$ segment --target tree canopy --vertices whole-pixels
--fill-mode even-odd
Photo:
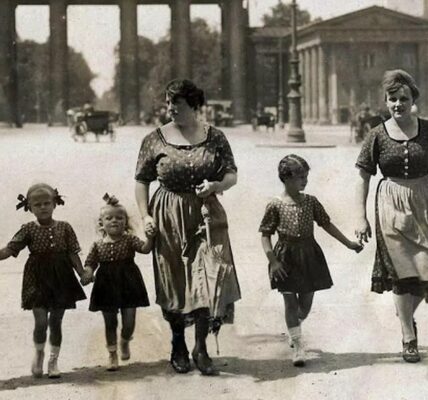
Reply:
[[[29,40],[18,42],[18,87],[21,113],[25,122],[47,122],[49,94],[49,74],[45,71],[49,71],[49,43],[42,44]],[[69,47],[68,52],[69,88],[69,107],[81,106],[85,101],[94,101],[96,95],[90,85],[91,81],[96,75],[92,72],[81,53],[75,51],[73,48]]]
[[[290,28],[292,24],[292,7],[290,3],[284,3],[281,1],[274,6],[270,8],[270,13],[262,15],[262,19],[263,25],[269,27],[273,27],[278,26]],[[300,9],[297,3],[296,12],[297,12],[296,19],[297,26],[301,26],[313,22],[310,14],[308,11]]]
[[[150,114],[155,109],[164,103],[163,91],[167,82],[171,79],[170,33],[156,43],[145,37],[139,37],[138,43],[139,65],[140,99],[141,109]],[[205,20],[199,18],[191,21],[191,30],[192,38],[191,42],[192,64],[192,74],[191,78],[198,86],[203,87],[208,98],[215,98],[220,95],[221,69],[221,40],[220,33],[215,29],[210,27]],[[120,93],[120,67],[118,62],[116,66],[113,88],[104,94],[99,104],[102,104],[110,108],[118,108]],[[116,52],[118,60],[118,46]]]

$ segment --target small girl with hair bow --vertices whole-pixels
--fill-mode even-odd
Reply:
[[[135,252],[148,254],[152,246],[152,240],[143,241],[131,233],[128,213],[115,197],[107,194],[103,197],[107,204],[101,208],[99,219],[99,228],[102,238],[93,244],[85,262],[85,272],[81,282],[85,284],[95,280],[91,295],[89,311],[102,311],[105,324],[106,339],[109,356],[108,371],[116,371],[118,367],[117,342],[117,331],[118,321],[117,312],[121,313],[122,325],[120,345],[122,360],[128,360],[130,356],[129,344],[135,328],[136,307],[145,307],[149,305],[147,293],[141,272],[134,261]]]
[[[17,197],[20,202],[15,208],[29,211],[35,216],[37,220],[22,225],[21,229],[16,233],[6,247],[0,249],[0,261],[12,256],[17,257],[20,251],[28,247],[30,254],[24,269],[22,289],[22,309],[33,311],[35,323],[33,338],[36,352],[32,364],[31,370],[34,377],[39,378],[43,375],[44,350],[48,326],[50,330],[51,355],[48,364],[48,378],[60,378],[57,362],[62,340],[61,324],[65,310],[75,308],[75,302],[87,298],[75,276],[74,269],[81,277],[84,271],[78,254],[80,247],[73,229],[68,222],[55,220],[52,217],[57,204],[63,206],[64,202],[56,189],[45,183],[38,183],[29,188],[26,197],[21,194]]]
[[[262,234],[262,245],[269,262],[269,272],[272,289],[276,289],[283,295],[285,310],[285,317],[290,339],[290,344],[293,349],[293,365],[302,367],[305,363],[305,354],[301,332],[301,324],[310,312],[315,291],[331,288],[333,284],[323,252],[314,237],[314,221],[334,238],[350,249],[359,252],[363,249],[362,244],[347,239],[342,233],[331,221],[324,208],[315,196],[302,193],[306,186],[309,169],[308,163],[298,155],[291,154],[284,157],[280,162],[278,168],[279,177],[284,185],[284,192],[268,203],[259,230]],[[278,241],[272,249],[271,236],[278,233]]]

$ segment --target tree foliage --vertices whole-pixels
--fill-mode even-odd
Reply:
[[[171,42],[170,33],[156,43],[145,37],[139,37],[138,43],[140,96],[140,106],[144,112],[150,114],[164,103],[163,91],[167,82],[171,79],[171,55],[170,48]],[[221,40],[220,33],[209,26],[204,19],[195,19],[191,24],[192,79],[198,86],[203,87],[208,98],[214,98],[219,96],[221,77]],[[120,66],[118,61],[116,67],[113,88],[104,94],[102,100],[103,104],[108,102],[112,108],[117,108],[120,101]],[[116,48],[117,61],[119,59],[119,48]]]
[[[49,58],[49,44],[45,43],[41,44],[33,41],[28,40],[18,42],[18,87],[21,113],[25,122],[47,122],[49,100]],[[95,75],[89,67],[81,53],[76,52],[73,48],[69,48],[68,55],[69,87],[69,107],[81,106],[85,101],[94,101],[96,94],[90,86],[90,84]]]
[[[269,14],[263,14],[262,19],[263,25],[267,27],[272,27],[279,26],[289,28],[292,26],[292,8],[291,4],[280,1],[275,6],[271,7]],[[301,26],[313,22],[311,16],[309,12],[305,10],[300,9],[297,3],[296,12],[296,22],[297,26]]]

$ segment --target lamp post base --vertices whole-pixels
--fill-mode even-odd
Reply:
[[[304,129],[295,127],[297,128],[290,127],[287,133],[286,141],[290,143],[302,143],[306,142]]]

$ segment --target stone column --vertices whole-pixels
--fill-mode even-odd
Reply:
[[[9,0],[4,0],[0,2],[0,101],[4,102],[6,108],[1,113],[4,120],[8,123],[17,127],[22,127],[19,105],[18,96],[17,56],[17,49],[15,25],[15,4]]]
[[[301,77],[302,87],[301,86],[302,91],[301,104],[302,114],[303,120],[305,119],[306,115],[306,98],[304,93],[305,89],[305,61],[304,50],[301,50],[297,53],[299,53],[299,73]]]
[[[420,90],[420,97],[416,104],[417,104],[420,115],[428,115],[428,92],[427,88],[428,82],[428,67],[426,61],[428,58],[428,44],[422,42],[418,44],[418,70],[417,83]]]
[[[319,92],[318,99],[319,121],[320,124],[326,124],[330,122],[328,106],[329,101],[328,96],[328,79],[327,72],[328,68],[327,65],[328,59],[326,56],[324,47],[320,45],[318,48],[318,84]]]
[[[232,107],[235,123],[243,123],[248,120],[246,98],[246,27],[247,29],[245,14],[242,5],[242,0],[229,0],[230,6],[230,13],[228,14],[230,30],[229,43],[230,65],[229,75],[230,83],[229,82]]]
[[[170,2],[171,14],[171,52],[172,78],[184,78],[191,79],[192,75],[191,64],[191,33],[190,10],[190,0],[174,0]]]
[[[338,124],[338,96],[337,73],[337,57],[336,52],[334,47],[332,46],[330,50],[329,59],[330,59],[329,70],[329,111],[331,118],[331,122],[334,124]]]
[[[221,9],[221,23],[222,27],[221,38],[221,45],[222,65],[221,88],[222,98],[226,99],[230,98],[230,55],[229,51],[230,49],[229,43],[230,33],[230,18],[228,17],[230,13],[230,4],[228,0],[224,0],[220,3]]]
[[[305,109],[305,122],[311,122],[312,118],[312,111],[311,88],[311,79],[310,75],[311,67],[311,54],[309,49],[304,49],[304,57],[305,61],[304,66],[304,87]]]
[[[138,125],[140,121],[139,81],[138,68],[138,47],[137,24],[137,0],[121,0],[120,5],[120,29],[121,33],[120,46],[120,90],[121,112],[123,121],[128,124]]]
[[[50,0],[50,50],[49,69],[50,75],[49,86],[50,84],[49,99],[48,125],[66,125],[66,112],[68,108],[68,58],[67,35],[67,0]]]
[[[312,108],[312,123],[319,123],[319,117],[318,98],[319,94],[318,85],[318,48],[315,46],[311,48],[311,60],[312,58],[311,67],[311,88],[312,94],[311,92]]]

